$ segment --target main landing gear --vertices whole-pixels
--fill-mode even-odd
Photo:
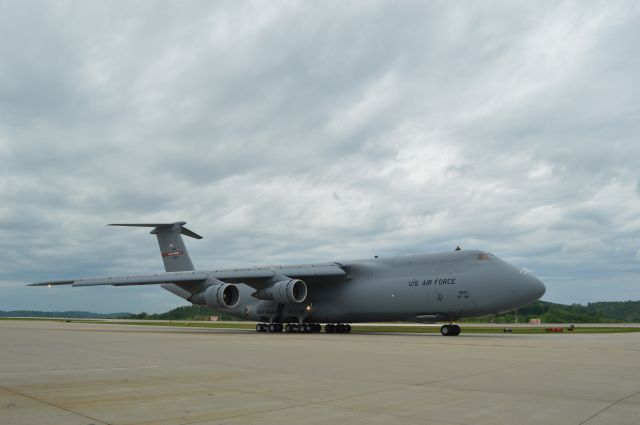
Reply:
[[[441,334],[444,336],[456,336],[460,334],[461,330],[459,326],[454,324],[451,324],[447,325],[443,325],[440,329]]]
[[[257,324],[256,325],[256,331],[259,332],[268,332],[272,333],[277,332],[282,332],[284,326],[280,323],[259,323]]]
[[[350,333],[351,331],[351,325],[347,324],[327,324],[325,327],[325,332],[328,333]]]
[[[317,333],[321,331],[321,325],[313,323],[304,323],[300,324],[296,323],[289,323],[285,324],[279,323],[257,323],[256,326],[256,331],[259,332],[280,333],[283,331],[287,333]]]
[[[260,333],[264,332],[273,333],[280,333],[284,331],[286,333],[318,333],[322,331],[322,326],[317,323],[289,323],[285,324],[281,323],[256,323],[256,331]],[[351,325],[347,324],[342,324],[329,324],[325,325],[325,333],[351,333]]]
[[[301,333],[319,333],[321,330],[321,325],[314,323],[304,323],[300,324],[294,323],[289,323],[291,324],[286,324],[284,330],[288,333],[298,332]]]

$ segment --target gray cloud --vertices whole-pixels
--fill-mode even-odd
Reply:
[[[43,295],[18,285],[36,279],[157,270],[160,264],[154,239],[143,230],[105,228],[104,224],[117,221],[186,219],[206,239],[188,244],[195,263],[201,267],[325,260],[453,249],[457,245],[485,249],[532,269],[548,283],[547,299],[564,302],[638,298],[640,195],[637,167],[640,157],[638,110],[640,59],[635,53],[640,35],[640,10],[634,2],[602,3],[521,4],[498,2],[457,6],[446,3],[326,2],[316,4],[241,2],[134,2],[57,2],[6,2],[0,9],[0,22],[7,35],[0,40],[0,200],[0,247],[5,257],[0,277],[11,290],[0,299],[0,308],[28,308],[30,303],[41,305]],[[96,310],[162,310],[171,302],[152,292],[106,292],[99,297],[63,289],[65,296],[51,296],[52,308],[68,299]],[[604,293],[597,282],[616,284]]]

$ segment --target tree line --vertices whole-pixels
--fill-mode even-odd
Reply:
[[[530,305],[513,312],[464,320],[468,322],[477,322],[514,323],[517,314],[519,323],[525,323],[532,319],[539,319],[544,323],[640,323],[640,301],[606,302],[596,302],[585,305],[577,304],[566,305],[542,301],[537,301]],[[51,312],[21,310],[17,311],[0,311],[0,317],[41,317],[135,319],[162,320],[207,320],[212,316],[216,316],[221,320],[239,320],[225,314],[216,313],[205,307],[197,305],[180,306],[165,313],[151,314],[144,312],[139,314],[123,313],[115,313],[105,314],[77,311]]]

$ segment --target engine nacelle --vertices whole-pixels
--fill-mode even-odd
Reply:
[[[228,308],[234,307],[238,304],[240,296],[237,286],[224,283],[219,283],[208,287],[203,291],[195,295],[191,301],[197,304],[203,304],[215,309]]]
[[[255,297],[262,300],[272,300],[280,304],[302,303],[306,300],[307,294],[307,287],[304,281],[297,279],[288,279],[286,280],[278,281],[269,287],[260,289],[255,293]]]

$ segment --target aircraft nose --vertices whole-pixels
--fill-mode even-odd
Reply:
[[[534,276],[530,274],[525,272],[520,272],[524,274],[524,285],[527,296],[531,297],[532,301],[540,299],[544,295],[546,291],[546,287],[539,279]]]

